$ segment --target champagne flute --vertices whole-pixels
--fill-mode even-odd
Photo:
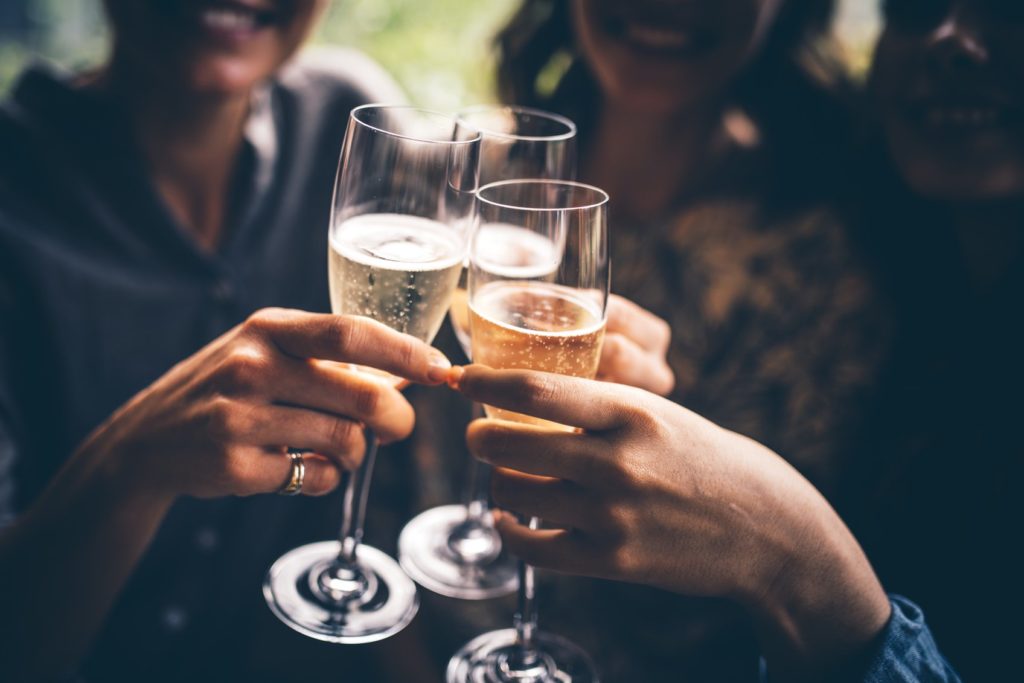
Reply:
[[[445,596],[466,599],[484,599],[510,594],[517,589],[517,565],[502,549],[501,538],[494,527],[489,502],[490,467],[470,457],[470,470],[462,503],[434,507],[415,517],[404,527],[399,539],[399,560],[406,573],[425,588]],[[526,107],[487,105],[464,109],[459,115],[460,123],[481,131],[480,184],[513,178],[574,179],[576,168],[576,127],[568,118]],[[561,257],[558,246],[543,235],[517,225],[496,223],[484,225],[479,247],[487,251],[487,262],[501,268],[523,268],[544,275],[553,273]],[[471,357],[465,270],[452,299],[449,315],[455,335],[467,357]]]
[[[474,362],[501,369],[530,369],[590,378],[596,376],[604,334],[609,283],[606,217],[608,196],[596,187],[566,181],[516,180],[488,184],[477,192],[478,228],[470,243],[469,299],[471,339]],[[530,683],[569,681],[583,683],[598,680],[593,663],[583,650],[561,636],[538,630],[534,569],[519,561],[519,607],[513,628],[484,633],[469,642],[452,657],[447,668],[447,683]],[[518,269],[499,269],[488,261],[488,249],[482,244],[486,224],[519,224],[561,246],[562,258],[552,274],[540,276]],[[488,406],[485,413],[492,418],[522,422],[559,430],[574,430],[570,427]],[[540,520],[530,519],[531,528],[538,528]]]
[[[429,343],[442,323],[464,261],[478,172],[479,134],[446,115],[405,106],[365,105],[351,112],[336,179],[329,232],[329,277],[332,308],[335,313],[367,316]],[[368,489],[376,454],[377,438],[367,429],[365,458],[358,471],[344,475],[344,514],[339,541],[318,542],[293,549],[277,560],[267,573],[262,590],[273,613],[294,630],[316,639],[341,643],[368,643],[399,633],[415,616],[419,604],[415,586],[394,560],[381,551],[361,543]],[[358,370],[372,372],[381,381],[398,383],[397,378],[365,367]]]

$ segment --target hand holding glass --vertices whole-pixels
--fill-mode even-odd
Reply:
[[[364,315],[429,343],[442,323],[462,267],[478,171],[479,133],[457,125],[454,118],[414,108],[369,105],[353,109],[340,158],[329,231],[329,272],[332,309],[337,314]],[[366,454],[361,467],[344,481],[344,515],[339,542],[330,541],[298,547],[276,560],[264,581],[264,595],[272,611],[290,627],[310,637],[338,643],[367,643],[396,634],[412,620],[419,606],[414,584],[387,554],[361,543],[368,488],[376,453],[377,439],[369,430],[366,435]],[[395,377],[367,368],[383,381],[397,381]]]
[[[606,230],[607,195],[597,188],[567,181],[517,180],[486,184],[477,194],[478,227],[470,245],[469,314],[474,362],[500,369],[530,369],[593,378],[598,367],[604,333],[609,283]],[[591,660],[585,652],[565,638],[538,630],[534,573],[532,567],[519,562],[519,608],[514,628],[485,633],[466,644],[450,661],[447,672],[448,683],[494,683],[568,681],[583,683],[598,680]],[[556,260],[548,270],[503,267],[492,262],[483,237],[487,225],[518,225],[557,246]],[[572,428],[513,412],[486,407],[487,416],[564,430]],[[532,519],[529,524],[536,529],[540,520]]]

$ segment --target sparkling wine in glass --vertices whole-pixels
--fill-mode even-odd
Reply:
[[[606,224],[607,194],[595,187],[567,181],[515,180],[487,184],[477,194],[478,228],[470,245],[469,300],[470,332],[474,362],[500,369],[529,369],[593,378],[597,371],[605,329],[609,279]],[[449,660],[447,683],[593,682],[598,679],[590,656],[566,638],[538,630],[536,588],[533,568],[519,561],[519,607],[513,628],[484,633],[465,645]],[[536,275],[513,270],[495,271],[480,240],[485,225],[521,225],[561,246],[561,259],[553,273]],[[526,423],[555,430],[571,431],[575,428],[485,405],[487,417]],[[530,528],[539,528],[540,520],[530,519]]]
[[[329,230],[329,275],[332,310],[337,314],[366,316],[427,342],[432,340],[443,321],[464,262],[478,172],[479,134],[445,115],[409,107],[368,105],[352,110],[339,164]],[[376,454],[377,438],[367,429],[365,459],[358,470],[343,477],[344,512],[339,541],[319,542],[296,548],[277,559],[266,575],[262,591],[273,613],[288,626],[308,636],[329,642],[366,643],[382,639],[401,631],[415,615],[419,606],[415,585],[394,560],[379,550],[361,543],[369,484]],[[388,383],[398,379],[371,368],[359,368]]]
[[[405,526],[399,540],[399,559],[404,570],[421,585],[437,593],[461,599],[483,599],[509,594],[516,590],[517,568],[514,560],[502,551],[501,539],[494,526],[489,503],[490,468],[472,458],[462,504],[438,506],[421,513]],[[458,115],[462,124],[481,131],[480,184],[513,178],[559,179],[573,180],[576,172],[576,126],[560,115],[524,107],[504,106],[480,106],[464,110]],[[525,278],[551,278],[561,260],[561,246],[546,236],[521,225],[495,222],[480,226],[478,264],[507,274],[514,272]],[[468,358],[471,354],[465,270],[450,303],[449,315],[455,335]]]

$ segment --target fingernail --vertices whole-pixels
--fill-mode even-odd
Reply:
[[[459,390],[459,384],[465,372],[465,367],[457,366],[450,369],[447,373],[447,382],[449,387],[454,390]]]
[[[428,366],[427,377],[432,381],[440,383],[445,381],[449,377],[449,372],[452,366],[450,362],[443,354],[436,352],[431,355]]]

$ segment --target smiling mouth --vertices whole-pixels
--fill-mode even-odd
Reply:
[[[197,10],[196,18],[200,27],[213,36],[224,38],[243,38],[251,36],[260,30],[276,23],[278,18],[278,13],[271,9],[265,9],[247,4],[228,2],[218,2],[204,5]]]
[[[635,50],[661,57],[693,57],[702,56],[713,49],[714,41],[708,32],[700,29],[686,29],[672,26],[667,22],[662,23],[653,21],[649,18],[641,20],[613,18],[608,18],[604,23],[605,31],[609,36],[625,43]]]
[[[968,133],[1003,127],[1011,123],[1014,117],[1012,111],[1004,106],[988,103],[924,103],[911,107],[910,117],[913,122],[929,130],[946,133]]]

